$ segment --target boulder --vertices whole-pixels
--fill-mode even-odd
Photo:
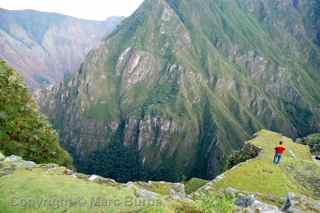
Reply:
[[[91,175],[88,179],[88,180],[93,182],[94,181],[98,178],[100,177],[96,175]]]
[[[22,157],[14,155],[13,155],[6,157],[4,160],[4,162],[8,162],[12,164],[14,166],[18,168],[21,168],[32,169],[35,165],[36,167],[36,163],[32,161],[26,161],[22,159]]]
[[[22,158],[18,156],[14,155],[12,155],[7,157],[3,160],[6,162],[15,162],[22,161]]]
[[[0,152],[0,161],[1,161],[5,160],[5,156]]]
[[[137,197],[142,198],[148,200],[155,200],[160,198],[160,195],[154,192],[153,192],[143,189],[141,189],[141,188],[137,190],[136,195]]]
[[[62,167],[56,164],[43,164],[36,166],[42,169],[48,174],[55,175],[62,175],[64,174],[64,170],[67,168],[63,167]]]
[[[130,189],[131,189],[135,188],[135,184],[133,182],[129,182],[125,184],[126,187]]]
[[[314,207],[315,209],[319,209],[320,211],[320,201],[319,201],[315,203]]]
[[[13,173],[15,169],[15,166],[13,165],[1,165],[4,167],[1,167],[0,172],[0,177],[9,175]]]
[[[278,207],[261,202],[262,201],[255,200],[252,204],[252,205],[247,208],[247,212],[249,213],[253,212],[252,213],[260,212],[258,213],[280,213],[282,212]]]
[[[39,167],[40,168],[44,169],[46,171],[59,167],[57,164],[40,164]]]
[[[91,175],[88,179],[89,181],[101,184],[111,184],[113,185],[118,183],[116,181],[112,179],[106,178],[96,175]]]
[[[281,213],[281,211],[278,207],[271,205],[265,203],[258,200],[256,200],[255,195],[251,194],[252,195],[241,195],[237,200],[236,198],[235,205],[241,208],[239,212],[256,213]],[[232,193],[236,194],[237,193],[239,197],[240,192],[239,194],[237,191],[237,190],[231,188],[228,190],[230,195],[230,193]]]
[[[288,193],[287,198],[286,196],[286,200],[284,204],[281,209],[283,212],[294,213],[303,213],[303,211],[296,206],[298,203],[299,202],[295,200],[296,198],[296,197],[294,193]],[[301,199],[305,199],[304,197]]]
[[[284,212],[291,213],[295,213],[314,212],[320,212],[319,210],[320,208],[320,201],[317,201],[311,198],[304,195],[291,193],[288,193],[287,198],[286,196],[285,202],[281,210]]]
[[[13,170],[8,170],[2,169],[4,170],[0,170],[0,177],[9,175],[13,173]]]
[[[21,162],[20,166],[27,169],[32,169],[35,165],[36,167],[36,163],[32,161],[21,161]]]
[[[242,196],[235,200],[235,205],[240,206],[238,207],[246,208],[252,205],[253,205],[253,204],[256,200],[254,195],[245,195],[247,196]]]
[[[80,179],[84,180],[88,180],[90,177],[91,176],[80,173],[74,173],[73,176]]]
[[[225,189],[225,194],[235,197],[239,192],[240,191],[231,187],[229,187]]]
[[[279,201],[279,197],[277,197],[271,194],[270,194],[265,198],[268,200],[272,202],[275,202]]]
[[[281,209],[283,211],[287,211],[294,205],[293,196],[294,196],[293,193],[288,193],[287,198],[286,196],[286,200],[284,204]]]
[[[70,175],[70,176],[74,174],[74,171],[69,169],[65,169],[64,172],[65,175]]]
[[[180,183],[175,183],[173,187],[171,188],[173,189],[170,189],[169,193],[172,198],[177,199],[186,199],[185,185]]]

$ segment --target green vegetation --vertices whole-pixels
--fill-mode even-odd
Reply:
[[[37,104],[32,98],[31,94],[26,87],[21,76],[17,74],[14,70],[10,68],[2,61],[0,61],[0,149],[6,155],[14,154],[39,163],[46,163],[50,162],[68,166],[71,166],[71,158],[59,145],[57,133],[49,124],[46,118],[39,113]]]
[[[282,197],[286,196],[288,192],[293,192],[303,194],[314,198],[319,197],[320,193],[318,183],[320,183],[320,168],[312,159],[307,146],[294,143],[292,140],[279,134],[264,130],[258,133],[249,143],[262,149],[262,150],[258,157],[251,161],[240,166],[225,172],[223,179],[214,184],[214,187],[221,189],[225,189],[228,187],[232,187],[242,191],[251,192],[258,192],[265,196],[271,194],[275,196]],[[272,164],[274,153],[274,149],[279,143],[279,141],[283,141],[286,147],[286,151],[281,162],[278,166]]]
[[[187,194],[190,194],[196,191],[200,188],[205,185],[210,181],[206,180],[205,180],[197,178],[194,178],[190,179],[191,180],[185,182],[185,185],[186,189],[185,189]]]
[[[320,155],[320,134],[319,133],[313,134],[306,136],[308,137],[297,139],[297,142],[306,145],[308,145],[312,154],[315,155]]]
[[[137,209],[137,207],[127,207],[124,203],[126,199],[139,201],[139,200],[134,194],[134,190],[118,186],[110,186],[106,185],[102,186],[96,183],[90,183],[86,181],[69,176],[63,175],[63,170],[56,169],[49,172],[42,168],[36,168],[31,171],[20,169],[14,172],[14,174],[9,176],[0,177],[0,203],[1,211],[8,213],[33,212],[48,212],[53,213],[64,212],[66,211],[72,213],[101,212],[108,208],[108,212],[115,212],[124,211],[129,208],[132,210]],[[116,204],[117,200],[121,202],[120,205]],[[43,203],[38,204],[42,199]],[[46,204],[44,200],[48,200]],[[105,201],[109,201],[110,203],[106,203]]]
[[[166,205],[158,207],[147,207],[143,209],[142,209],[138,212],[145,213],[151,213],[149,212],[156,213],[183,213],[202,213],[194,204],[194,203],[187,202],[176,200],[171,200],[166,203]]]
[[[258,156],[261,150],[255,146],[249,143],[248,143],[244,145],[241,150],[234,153],[230,156],[227,162],[226,169],[230,169],[235,166],[241,163],[254,158]]]
[[[84,172],[91,174],[97,174],[106,177],[111,177],[117,181],[122,182],[135,181],[141,179],[141,174],[140,162],[138,157],[137,152],[133,147],[128,147],[122,144],[119,139],[115,139],[109,146],[101,148],[95,152],[91,153],[88,162],[83,164],[87,167],[82,169]]]
[[[213,192],[209,192],[207,193],[201,194],[199,198],[197,198],[196,205],[201,212],[206,213],[228,213],[232,212],[235,208],[234,202],[234,198],[230,196],[222,195]]]

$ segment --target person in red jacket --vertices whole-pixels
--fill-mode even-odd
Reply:
[[[282,156],[286,149],[285,146],[284,146],[282,141],[281,140],[279,144],[275,149],[275,154],[273,162],[275,164],[279,164],[281,160]]]

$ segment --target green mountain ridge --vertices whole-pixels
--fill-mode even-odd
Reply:
[[[270,1],[254,0],[206,0],[202,1],[190,0],[146,0],[131,17],[125,19],[113,33],[109,35],[97,49],[90,52],[78,72],[68,81],[61,83],[51,90],[44,90],[38,97],[42,110],[50,119],[59,132],[62,144],[74,157],[76,166],[81,172],[95,173],[121,181],[136,180],[159,180],[180,181],[185,178],[196,177],[210,179],[222,172],[228,157],[234,150],[238,150],[252,134],[264,128],[274,130],[293,137],[304,136],[319,130],[319,108],[320,96],[318,68],[320,62],[317,41],[317,31],[319,24],[319,2],[314,0],[307,1],[275,0]]]

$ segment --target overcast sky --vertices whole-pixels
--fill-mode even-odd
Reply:
[[[135,11],[143,1],[144,0],[0,0],[0,8],[11,9],[31,9],[50,12],[55,12],[80,18],[96,20],[104,20],[108,17],[113,16],[128,16]]]

